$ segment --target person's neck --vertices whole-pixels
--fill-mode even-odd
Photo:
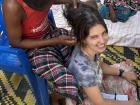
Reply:
[[[94,60],[95,60],[95,58],[96,52],[93,52],[95,51],[89,48],[83,47],[81,47],[81,50],[89,59]]]
[[[52,5],[54,1],[55,0],[49,0],[48,3],[41,6],[34,3],[31,2],[33,1],[25,0],[23,1],[30,7],[36,10],[41,11],[48,8],[48,11]]]

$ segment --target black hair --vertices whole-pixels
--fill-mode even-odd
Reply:
[[[83,41],[86,39],[89,34],[89,32],[90,28],[98,24],[104,25],[103,26],[106,30],[107,33],[108,31],[106,25],[104,21],[100,15],[97,9],[92,7],[93,6],[88,5],[84,3],[81,2],[79,3],[77,8],[72,8],[74,7],[70,5],[66,5],[64,11],[64,15],[66,18],[70,26],[71,26],[75,36],[77,38],[77,42],[81,45],[83,45]]]
[[[32,8],[38,10],[40,10],[45,7],[48,2],[49,1],[51,0],[24,0],[25,3]]]

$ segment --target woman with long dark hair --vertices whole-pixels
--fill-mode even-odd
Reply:
[[[121,69],[112,67],[104,63],[100,60],[99,54],[105,51],[108,39],[108,31],[106,25],[97,10],[91,6],[81,2],[78,6],[77,8],[73,8],[71,5],[67,5],[64,11],[64,14],[69,23],[72,28],[78,44],[73,52],[71,60],[68,68],[69,68],[70,71],[74,76],[77,82],[79,87],[83,90],[83,94],[85,94],[85,100],[88,100],[87,103],[84,103],[84,100],[82,105],[140,105],[140,102],[134,101],[120,101],[105,99],[102,97],[100,88],[102,85],[102,78],[103,74],[114,75],[122,77],[126,79],[131,82],[133,82],[133,80],[136,80],[136,76],[135,72],[125,71]],[[75,105],[74,101],[72,105]]]

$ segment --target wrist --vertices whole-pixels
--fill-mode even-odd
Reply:
[[[122,77],[123,77],[124,73],[124,70],[123,69],[119,69],[119,75],[117,76]]]
[[[59,40],[55,37],[50,39],[51,45],[56,45],[60,44],[60,40]]]

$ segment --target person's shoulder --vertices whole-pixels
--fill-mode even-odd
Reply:
[[[74,60],[82,61],[83,59],[82,60],[83,56],[81,53],[80,47],[78,45],[76,46],[75,47],[75,48],[72,54],[72,59],[71,57],[72,62]]]
[[[20,5],[18,4],[17,0],[4,0],[3,5],[3,9],[8,11],[12,11],[10,12],[14,11],[17,12],[15,11],[20,11],[22,9]]]
[[[80,46],[76,46],[73,52],[70,62],[73,66],[74,65],[78,66],[79,64],[79,66],[84,65],[88,65],[89,64],[89,60],[87,58],[82,52],[79,47]]]
[[[3,9],[4,15],[7,15],[7,12],[9,17],[9,15],[15,18],[23,19],[24,15],[25,17],[24,10],[21,6],[17,1],[18,0],[4,0],[2,7]]]

